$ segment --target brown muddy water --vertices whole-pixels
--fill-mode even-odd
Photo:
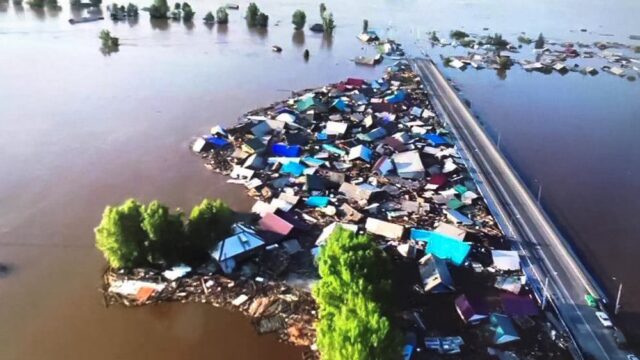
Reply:
[[[66,2],[62,11],[37,11],[0,1],[0,262],[8,265],[12,271],[0,281],[0,359],[299,359],[300,350],[276,342],[272,336],[256,336],[249,322],[240,315],[202,305],[174,304],[136,309],[104,308],[98,290],[104,262],[93,246],[93,230],[104,207],[134,196],[144,201],[155,199],[188,209],[204,197],[222,197],[238,211],[247,211],[252,204],[240,187],[225,184],[224,179],[210,174],[187,148],[191,139],[216,124],[229,125],[245,111],[286,96],[290,90],[316,86],[354,76],[374,78],[384,70],[382,66],[372,69],[355,66],[349,59],[357,55],[373,53],[354,39],[365,16],[373,29],[403,42],[411,55],[425,48],[425,31],[458,28],[480,33],[485,26],[513,40],[521,30],[535,36],[539,31],[559,40],[618,40],[632,43],[626,36],[640,32],[635,18],[640,12],[640,3],[631,0],[608,4],[591,1],[516,3],[509,1],[385,1],[350,2],[326,1],[339,26],[332,40],[309,32],[293,33],[289,15],[298,7],[306,11],[310,23],[318,20],[318,3],[307,1],[265,1],[258,4],[270,17],[271,27],[265,32],[247,30],[241,17],[248,2],[242,0],[240,12],[230,11],[229,26],[208,28],[197,20],[191,27],[177,22],[151,22],[143,11],[137,23],[114,23],[108,20],[71,26]],[[516,68],[502,81],[492,70],[459,73],[447,69],[492,132],[501,134],[502,147],[533,188],[543,183],[543,204],[554,215],[610,291],[617,285],[612,276],[625,283],[623,319],[636,324],[640,317],[640,286],[635,279],[640,207],[638,124],[640,81],[633,83],[604,74],[593,77],[528,74]],[[120,51],[105,57],[99,50],[98,32],[105,27],[121,39]],[[222,4],[195,0],[196,19]],[[308,47],[312,58],[305,64],[301,52]],[[284,48],[281,54],[271,53],[270,46],[276,44]]]

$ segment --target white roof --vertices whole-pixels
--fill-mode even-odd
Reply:
[[[337,225],[340,225],[344,229],[355,233],[358,229],[358,226],[354,224],[350,224],[334,222],[324,228],[321,234],[316,241],[316,245],[323,245],[336,228]]]
[[[416,178],[420,178],[424,176],[424,167],[421,160],[418,150],[414,150],[410,151],[399,153],[394,154],[392,158],[396,166],[398,175],[402,177]]]
[[[347,129],[348,125],[348,123],[344,122],[328,121],[326,124],[325,134],[330,135],[341,135],[345,133]]]
[[[388,222],[373,218],[368,218],[365,225],[366,230],[370,233],[386,237],[392,239],[401,239],[404,231],[404,227],[400,225]]]
[[[466,230],[447,223],[442,223],[434,229],[434,232],[438,232],[438,233],[446,235],[459,240],[463,240],[466,235],[467,231]]]
[[[494,265],[497,269],[501,270],[514,271],[520,270],[520,259],[517,251],[492,250],[492,254]]]

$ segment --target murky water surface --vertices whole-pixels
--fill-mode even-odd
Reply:
[[[173,206],[189,208],[204,197],[221,197],[239,211],[247,211],[252,203],[240,187],[226,185],[223,178],[210,174],[188,150],[189,140],[215,124],[230,125],[245,111],[289,95],[288,91],[338,81],[349,76],[376,78],[384,68],[358,68],[348,59],[374,51],[364,48],[355,37],[365,16],[380,33],[401,40],[410,55],[425,49],[435,55],[442,51],[427,48],[425,31],[461,28],[480,34],[485,26],[514,40],[520,31],[560,40],[617,40],[632,44],[627,35],[640,32],[636,19],[640,6],[637,1],[623,1],[612,4],[593,1],[536,2],[490,1],[326,1],[339,26],[332,40],[309,32],[293,33],[289,15],[299,7],[307,12],[309,22],[318,21],[318,3],[305,0],[296,2],[266,1],[258,4],[270,17],[271,27],[265,32],[247,30],[241,15],[248,2],[240,1],[241,12],[230,11],[230,25],[208,28],[196,20],[191,27],[177,22],[150,22],[145,12],[136,23],[104,21],[71,26],[66,2],[61,11],[38,11],[0,1],[0,262],[10,265],[10,275],[0,280],[0,346],[3,359],[257,359],[299,359],[299,350],[276,342],[272,337],[255,335],[250,323],[239,315],[207,306],[179,304],[130,309],[103,307],[98,289],[104,262],[93,246],[93,230],[104,207],[134,196],[142,200],[160,199]],[[543,183],[542,200],[610,290],[621,280],[625,284],[623,320],[638,324],[640,289],[635,277],[640,201],[638,125],[640,82],[630,82],[605,74],[590,78],[572,73],[565,76],[527,73],[516,67],[502,80],[492,71],[444,71],[456,81],[493,134],[501,136],[501,146],[533,189]],[[121,39],[120,51],[104,57],[96,34],[105,27]],[[198,19],[221,4],[195,0],[192,4]],[[284,47],[281,55],[270,51],[273,44]],[[308,47],[312,56],[304,63],[302,53]]]

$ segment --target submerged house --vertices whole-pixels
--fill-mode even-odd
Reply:
[[[229,273],[233,271],[237,262],[245,258],[256,251],[262,248],[265,244],[262,238],[257,235],[253,230],[248,227],[241,224],[234,224],[232,228],[233,235],[217,243],[215,247],[210,251],[210,255],[217,261],[224,273]]]
[[[491,328],[494,332],[493,339],[494,344],[502,344],[510,342],[519,340],[520,338],[518,333],[509,317],[505,315],[495,313],[491,315],[490,323],[491,321]]]
[[[419,271],[425,291],[433,293],[441,293],[450,292],[455,290],[454,283],[445,261],[431,254],[428,254],[419,260]]]
[[[419,152],[414,150],[400,153],[393,154],[392,158],[397,170],[398,176],[405,178],[416,179],[420,179],[424,178],[425,174],[425,170],[421,160]]]

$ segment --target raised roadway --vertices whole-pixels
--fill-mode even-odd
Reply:
[[[491,210],[507,237],[511,239],[520,253],[529,278],[540,301],[546,296],[546,310],[555,310],[573,341],[571,348],[574,357],[580,359],[625,360],[628,353],[618,348],[612,329],[604,327],[595,314],[595,310],[586,304],[584,297],[587,292],[603,298],[604,294],[573,252],[561,234],[527,189],[520,178],[433,62],[429,59],[410,59],[411,65],[422,80],[430,95],[437,113],[448,125],[458,141],[458,148],[462,156],[472,166],[470,170]]]

